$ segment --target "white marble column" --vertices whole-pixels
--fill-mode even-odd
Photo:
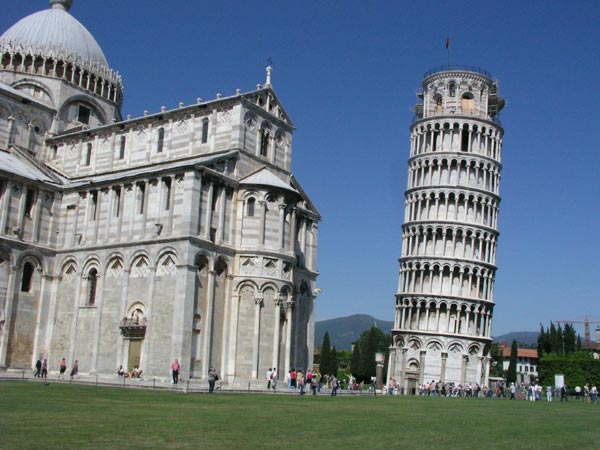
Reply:
[[[254,329],[253,345],[252,364],[252,379],[258,379],[258,370],[260,354],[259,355],[260,337],[260,324],[261,310],[263,302],[263,298],[262,293],[257,293],[257,295],[254,300],[255,300],[255,306]]]

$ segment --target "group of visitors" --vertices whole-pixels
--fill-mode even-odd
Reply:
[[[430,382],[426,382],[418,386],[416,394],[421,396],[442,397],[454,397],[477,398],[483,397],[490,398],[495,395],[499,397],[504,396],[504,391],[502,386],[496,386],[495,389],[490,386],[485,386],[481,387],[478,383],[466,383],[465,385],[453,383],[443,383],[440,381],[433,380]],[[399,392],[399,387],[392,378],[393,385],[388,384],[388,392]]]
[[[125,371],[122,365],[121,364],[117,370],[117,375],[120,377],[135,379],[140,379],[142,378],[143,370],[141,370],[136,364],[133,369],[129,371]]]
[[[518,389],[521,393],[520,397],[528,401],[541,401],[545,390],[546,402],[552,402],[555,395],[560,395],[560,401],[568,402],[570,396],[578,400],[583,396],[584,401],[588,403],[596,403],[598,399],[598,390],[596,386],[585,383],[583,390],[580,386],[576,386],[573,391],[570,391],[568,385],[564,384],[559,388],[554,389],[550,384],[544,388],[541,384],[537,382],[529,384],[530,383],[521,384]],[[512,382],[510,386],[511,396],[511,400],[516,398],[517,386]]]
[[[331,396],[336,396],[339,390],[343,388],[343,384],[342,380],[338,380],[334,375],[320,374],[317,370],[309,369],[305,373],[301,370],[296,371],[293,367],[286,376],[288,390],[293,390],[298,389],[299,394],[304,395],[308,390],[313,396],[321,392],[322,387],[329,388]],[[270,368],[267,372],[267,389],[271,388],[275,389],[277,381],[277,373],[276,368]]]
[[[67,363],[66,358],[63,357],[59,362],[59,373],[58,377],[59,379],[63,379],[65,378],[65,374],[67,370]],[[77,361],[76,359],[71,368],[70,375],[70,379],[78,378],[78,359]]]
[[[34,375],[36,378],[40,378],[47,379],[48,369],[48,363],[47,358],[42,359],[38,359],[36,363]]]
[[[578,400],[580,399],[582,392],[583,392],[583,398],[586,403],[592,403],[596,404],[598,400],[598,389],[595,384],[590,385],[588,382],[584,386],[583,390],[582,390],[580,386],[576,386],[574,391],[575,393],[575,399]]]

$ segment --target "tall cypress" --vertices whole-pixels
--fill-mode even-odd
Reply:
[[[356,377],[360,374],[360,366],[361,358],[360,351],[361,347],[359,342],[358,341],[354,343],[352,353],[350,368],[352,375]]]
[[[511,347],[511,352],[509,365],[506,376],[508,382],[517,382],[517,374],[518,352],[517,341],[513,339]]]
[[[333,369],[332,365],[331,356],[331,352],[330,339],[327,330],[324,335],[322,344],[321,349],[321,357],[320,372],[323,374],[332,374],[331,370]]]

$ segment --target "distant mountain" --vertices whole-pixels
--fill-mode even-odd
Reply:
[[[326,330],[329,334],[331,346],[335,346],[337,350],[351,350],[353,343],[358,340],[361,334],[375,325],[384,332],[389,334],[393,326],[394,321],[383,321],[366,314],[358,314],[350,316],[315,322],[315,347],[320,347]],[[537,346],[538,332],[521,331],[523,332],[511,332],[492,338],[497,343],[504,342],[510,345],[514,339],[518,344],[528,347]]]
[[[512,332],[498,336],[493,338],[494,342],[498,343],[503,342],[507,343],[510,347],[514,339],[520,345],[529,347],[533,346],[537,346],[539,332],[532,332],[525,331],[521,332]]]
[[[356,314],[351,316],[315,322],[315,347],[320,347],[322,343],[324,334],[327,330],[330,338],[331,346],[335,346],[337,350],[351,350],[353,343],[358,340],[361,334],[375,325],[388,335],[393,326],[394,322],[380,320],[365,314]]]

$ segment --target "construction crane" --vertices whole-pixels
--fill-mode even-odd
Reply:
[[[562,324],[560,323],[567,324],[580,324],[584,323],[584,334],[585,342],[590,342],[590,329],[589,327],[590,323],[596,324],[600,324],[600,321],[590,321],[590,318],[594,319],[596,317],[590,317],[592,316],[585,315],[583,321],[573,320],[560,320],[554,321],[558,324]]]

